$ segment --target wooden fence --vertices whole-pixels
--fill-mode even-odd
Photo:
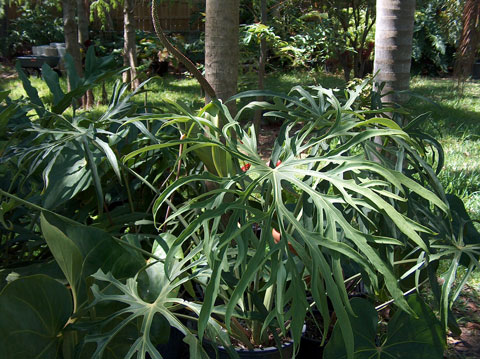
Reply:
[[[162,28],[168,32],[173,32],[186,33],[202,31],[204,26],[201,13],[205,11],[205,4],[206,0],[163,0],[159,7],[159,16]],[[135,0],[135,10],[134,12],[136,29],[148,32],[153,32],[154,30],[151,18],[151,0]],[[123,32],[123,8],[120,6],[109,14],[111,19],[106,29],[108,31]],[[13,2],[7,9],[7,16],[10,21],[17,18],[20,10]],[[100,30],[102,25],[99,19],[95,19],[90,25],[92,29]],[[54,15],[61,17],[62,15],[61,10]]]
[[[159,6],[159,17],[161,25],[164,31],[185,33],[203,31],[203,18],[201,14],[204,10],[205,6],[205,0],[164,0]],[[135,29],[142,30],[148,32],[153,32],[154,30],[151,18],[151,0],[135,0],[134,16],[135,18]],[[111,12],[110,16],[112,21],[113,29],[107,29],[111,31],[123,31],[123,10],[119,8]],[[95,29],[101,29],[101,24],[97,18],[91,26]]]

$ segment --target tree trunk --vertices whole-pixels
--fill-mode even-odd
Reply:
[[[78,34],[77,25],[75,21],[75,16],[76,0],[62,0],[63,12],[64,35],[65,39],[66,47],[66,52],[72,56],[74,60],[77,73],[81,77],[83,76],[82,63],[80,48],[78,42]],[[71,91],[71,85],[68,81],[68,90]]]
[[[454,71],[454,76],[459,80],[457,81],[462,82],[472,75],[473,68],[476,53],[480,44],[480,0],[466,0],[464,7],[462,16],[463,28],[458,49],[457,50]]]
[[[378,72],[375,82],[378,84],[386,83],[382,93],[388,93],[383,99],[384,102],[391,102],[402,103],[409,99],[407,95],[398,93],[398,91],[408,90],[409,86],[412,49],[414,17],[415,11],[415,0],[377,0],[376,12],[377,11],[376,23],[375,46],[374,75]]]
[[[78,36],[79,42],[82,46],[86,46],[89,39],[89,19],[88,12],[87,8],[88,4],[86,4],[85,0],[76,0],[77,4],[78,26]]]
[[[89,45],[89,15],[88,3],[84,0],[76,0],[77,5],[78,25],[78,41],[80,45],[86,53]],[[88,90],[84,96],[82,100],[84,107],[89,109],[93,107],[94,103],[94,98],[92,90]]]
[[[205,75],[207,80],[214,89],[218,99],[225,100],[237,92],[238,65],[239,49],[238,44],[239,22],[239,0],[206,0],[205,46]],[[234,109],[234,104],[230,104],[230,110]],[[210,100],[208,95],[206,101]]]
[[[134,0],[124,0],[124,65],[128,66],[130,67],[129,74],[124,75],[124,82],[132,81],[131,86],[133,90],[139,86],[140,82],[137,76],[137,65],[136,44],[136,40],[134,20]]]

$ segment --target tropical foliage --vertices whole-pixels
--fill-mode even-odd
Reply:
[[[463,1],[455,0],[448,1],[422,1],[418,4],[417,11],[415,15],[415,25],[413,41],[413,70],[425,74],[437,74],[446,73],[452,70],[453,66],[455,49],[462,30],[461,13]]]
[[[78,99],[88,90],[117,73],[110,66],[112,58],[96,58],[92,50],[87,56],[85,77],[79,78],[67,56],[68,72],[74,86],[65,94],[55,73],[45,66],[42,73],[51,95],[42,99],[27,77],[19,70],[28,98],[11,100],[6,92],[1,92],[0,124],[2,128],[1,201],[2,288],[1,293],[0,350],[9,355],[48,358],[162,357],[161,345],[174,330],[181,332],[193,358],[209,357],[202,340],[226,347],[231,357],[237,357],[232,344],[239,343],[249,350],[258,344],[280,346],[287,336],[293,338],[296,351],[306,315],[315,307],[321,314],[319,325],[325,343],[332,337],[324,352],[326,359],[339,345],[349,359],[365,346],[370,351],[378,349],[377,310],[393,302],[396,313],[390,320],[381,347],[394,356],[403,347],[398,343],[421,338],[424,351],[433,346],[440,356],[447,327],[455,331],[455,319],[449,309],[469,275],[478,265],[478,236],[458,198],[445,195],[435,173],[442,167],[442,151],[436,140],[418,131],[419,117],[403,129],[384,113],[406,116],[404,109],[384,108],[368,80],[343,92],[317,86],[309,88],[295,87],[287,94],[253,91],[241,93],[230,100],[245,103],[233,117],[225,104],[216,100],[197,111],[173,102],[166,105],[169,110],[143,114],[131,99],[143,89],[128,94],[128,85],[116,84],[105,114],[77,110]],[[284,122],[268,159],[261,158],[254,127],[243,125],[257,109]],[[405,297],[429,283],[440,320],[416,297]],[[349,301],[349,291],[361,281],[369,301]],[[356,340],[359,322],[370,322],[367,341]],[[437,264],[441,259],[449,264],[442,285],[437,282]],[[415,336],[412,327],[430,329]],[[460,278],[460,266],[468,268]]]
[[[18,1],[18,16],[9,23],[8,35],[5,39],[5,48],[1,48],[2,56],[11,56],[25,51],[33,45],[44,45],[53,42],[59,42],[63,41],[63,24],[60,16],[61,12],[58,1],[54,0],[45,0],[37,2],[23,1]],[[0,5],[3,11],[3,2]]]

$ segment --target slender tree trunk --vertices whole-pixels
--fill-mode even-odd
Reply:
[[[480,44],[480,0],[466,0],[464,7],[462,16],[463,28],[459,45],[457,50],[454,71],[454,76],[461,82],[465,81],[468,77],[472,75],[473,67],[476,53]]]
[[[137,65],[136,44],[136,40],[134,20],[134,0],[124,0],[124,64],[130,67],[129,74],[124,75],[124,82],[132,81],[131,84],[132,89],[136,89],[140,83],[137,77]]]
[[[264,87],[265,68],[267,55],[267,43],[265,38],[262,38],[260,42],[260,53],[258,71],[258,89],[263,91]],[[254,125],[256,133],[257,139],[259,134],[261,120],[262,118],[262,110],[256,110],[254,117]],[[261,0],[261,22],[263,25],[267,25],[267,7],[266,0]],[[257,97],[257,101],[263,101],[263,96]]]
[[[407,95],[398,93],[398,91],[408,90],[409,86],[412,49],[414,17],[415,11],[415,0],[377,0],[376,7],[377,14],[376,19],[374,74],[378,72],[375,83],[386,83],[382,93],[394,92],[386,95],[383,99],[384,102],[393,102],[400,103],[404,102],[408,99]]]
[[[239,0],[206,0],[205,48],[205,77],[214,89],[218,99],[225,100],[237,92],[238,64],[239,50],[238,43],[239,21]],[[230,104],[231,110],[235,108],[234,104]],[[207,102],[211,99],[207,96],[206,100]]]
[[[83,76],[82,63],[80,48],[78,42],[78,34],[77,25],[75,20],[75,16],[76,0],[62,0],[63,12],[64,35],[65,39],[66,47],[66,52],[72,56],[74,60],[76,70],[79,76]],[[68,81],[68,90],[71,91],[71,85]]]
[[[79,44],[85,46],[89,38],[89,20],[88,11],[86,7],[86,3],[85,0],[76,0],[77,4],[78,26],[78,34]]]
[[[110,13],[111,12],[106,12],[105,17],[106,30],[108,31],[108,37],[109,39],[113,39],[113,37],[112,32],[115,31],[115,27],[114,26],[112,17]]]
[[[84,0],[76,0],[77,5],[78,25],[78,43],[82,46],[84,51],[86,52],[89,45],[89,16],[88,3]],[[85,108],[92,108],[94,104],[94,98],[92,90],[88,90],[84,96],[82,100]]]
[[[352,64],[353,64],[352,56],[349,51],[346,51],[342,53],[338,53],[338,58],[344,72],[344,79],[347,83],[350,81],[351,77]]]

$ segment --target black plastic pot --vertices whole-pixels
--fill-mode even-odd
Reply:
[[[291,358],[293,353],[293,342],[289,342],[284,344],[280,350],[276,347],[270,347],[262,349],[248,350],[244,350],[236,349],[236,352],[241,359],[287,359]],[[224,347],[217,347],[217,351],[209,344],[204,346],[210,358],[215,359],[231,359],[228,353]]]
[[[237,354],[240,359],[290,359],[293,355],[294,346],[293,340],[287,342],[282,345],[281,349],[274,347],[269,347],[261,349],[248,350],[244,349],[235,349]],[[208,354],[210,358],[215,359],[231,359],[226,349],[221,346],[217,346],[215,351],[214,343],[213,345],[210,341],[204,339],[204,343],[203,347]],[[304,324],[302,333],[305,334],[306,328]]]
[[[187,344],[183,340],[185,335],[175,328],[171,328],[170,333],[169,339],[167,343],[155,346],[162,356],[163,359],[189,359],[189,349]],[[147,359],[151,357],[147,355]]]
[[[323,353],[323,346],[321,346],[321,341],[319,340],[308,338],[302,335],[300,349],[298,355],[295,357],[298,359],[304,359],[321,358]]]

